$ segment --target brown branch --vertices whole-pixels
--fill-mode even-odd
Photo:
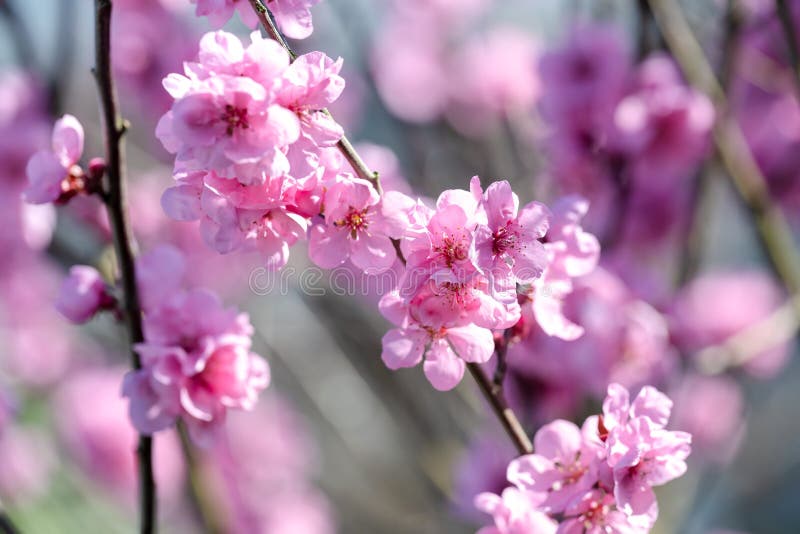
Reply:
[[[795,247],[792,232],[781,210],[771,200],[766,180],[755,161],[739,125],[729,116],[726,95],[703,51],[682,12],[679,4],[674,0],[649,0],[653,13],[671,52],[681,67],[688,81],[712,99],[719,114],[713,129],[714,141],[721,160],[736,191],[748,210],[758,234],[760,243],[774,271],[791,294],[796,294],[800,289],[800,257]]]
[[[484,396],[489,403],[493,411],[511,440],[517,449],[520,455],[529,454],[533,452],[532,444],[530,440],[514,412],[508,405],[504,397],[501,392],[496,390],[495,386],[478,363],[467,363],[467,367],[475,380]]]
[[[528,454],[532,452],[531,442],[513,411],[507,404],[502,394],[495,386],[479,365],[474,363],[466,363],[475,380],[520,454]],[[347,138],[343,136],[337,146],[344,156],[354,169],[359,177],[372,182],[381,195],[379,175],[369,169]],[[280,33],[273,20],[269,11],[261,0],[249,0],[261,23],[269,35],[286,49],[293,61],[297,56]],[[398,253],[398,257],[405,263],[397,240],[393,240]],[[322,110],[326,113],[331,114],[326,110]]]
[[[134,369],[141,369],[141,361],[132,346],[144,340],[133,252],[133,238],[126,210],[125,160],[124,137],[127,127],[120,114],[111,65],[111,24],[112,0],[96,0],[96,34],[95,38],[96,62],[95,73],[101,104],[101,111],[105,131],[107,178],[105,204],[111,224],[115,252],[122,285],[125,317],[131,345],[131,360]],[[153,471],[152,437],[140,435],[137,449],[140,491],[140,533],[145,534],[155,533],[156,529],[156,486]]]
[[[343,136],[337,144],[337,147],[351,166],[356,172],[359,178],[370,181],[374,184],[379,193],[382,193],[378,173],[372,172],[356,151],[346,136]],[[288,53],[293,62],[298,56],[291,48],[275,24],[269,11],[261,0],[248,0],[258,16],[259,20],[271,38],[281,44]],[[322,111],[330,116],[330,112],[323,110]]]

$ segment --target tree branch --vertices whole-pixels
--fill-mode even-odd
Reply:
[[[649,0],[651,7],[671,52],[680,65],[688,81],[711,98],[715,104],[718,114],[713,131],[715,145],[735,189],[747,207],[758,234],[760,243],[774,271],[791,294],[797,294],[800,289],[800,257],[795,247],[792,232],[781,210],[771,201],[766,180],[754,159],[740,127],[733,118],[729,116],[726,95],[685,18],[678,3],[673,0]]]
[[[124,308],[131,349],[132,365],[134,369],[141,369],[141,361],[132,346],[144,340],[133,249],[133,238],[126,210],[125,160],[124,137],[127,127],[120,114],[111,65],[111,24],[112,0],[96,0],[96,40],[95,44],[96,58],[95,74],[101,103],[101,111],[105,132],[107,175],[106,207],[111,224],[114,245],[124,298]],[[149,534],[156,532],[156,486],[153,472],[152,447],[152,437],[140,435],[137,449],[140,491],[140,533]]]
[[[14,524],[6,512],[0,507],[0,534],[19,534],[19,530]]]
[[[533,452],[533,448],[530,439],[525,432],[514,412],[508,405],[501,391],[497,391],[493,383],[486,374],[480,365],[476,363],[467,363],[467,367],[475,380],[484,396],[489,403],[493,411],[516,448],[520,455],[529,454]]]
[[[472,363],[467,363],[467,367],[498,418],[521,455],[533,452],[531,442],[513,411],[507,404],[502,394],[495,386],[492,381],[478,364]],[[337,146],[344,156],[354,169],[359,177],[372,182],[380,194],[382,193],[378,174],[371,171],[364,162],[347,138],[343,135]],[[286,49],[293,61],[297,56],[280,33],[272,19],[271,14],[261,0],[249,0],[261,23],[269,35]],[[393,240],[398,253],[398,257],[405,263],[396,240]],[[326,113],[331,114],[326,110],[322,110]]]

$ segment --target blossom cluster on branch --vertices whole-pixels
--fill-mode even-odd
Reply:
[[[618,384],[610,384],[601,415],[590,416],[580,428],[569,421],[557,420],[542,427],[534,437],[535,454],[518,457],[508,465],[507,475],[510,486],[500,494],[482,493],[475,498],[477,508],[493,516],[494,526],[483,528],[479,534],[546,533],[570,534],[591,533],[645,533],[650,531],[658,515],[658,505],[652,488],[666,483],[684,474],[687,468],[685,461],[690,452],[691,436],[685,432],[667,430],[666,426],[672,409],[672,401],[653,387],[644,387],[631,402],[628,390]]]

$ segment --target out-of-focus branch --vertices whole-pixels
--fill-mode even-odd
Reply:
[[[798,50],[797,33],[794,23],[791,7],[785,0],[776,0],[776,12],[781,24],[784,33],[790,60],[792,73],[794,78],[796,90],[800,96],[800,50]]]
[[[527,454],[532,452],[532,444],[513,411],[506,403],[501,391],[497,391],[492,381],[478,364],[467,363],[470,372],[509,436],[514,443],[520,454]],[[378,174],[370,171],[347,138],[343,136],[337,146],[356,172],[360,178],[370,181],[375,184],[377,191],[382,194]],[[261,0],[249,0],[261,23],[270,36],[285,48],[293,60],[297,57],[277,28],[269,11]],[[404,261],[396,239],[394,242],[400,259]],[[329,113],[326,109],[322,111]]]
[[[177,425],[177,429],[189,475],[189,488],[192,505],[197,515],[203,524],[206,534],[223,534],[226,530],[217,513],[216,503],[206,489],[207,485],[203,479],[203,474],[197,458],[196,450],[192,444],[185,425],[180,420]]]
[[[32,36],[19,16],[15,8],[9,0],[0,0],[0,13],[5,17],[8,30],[14,44],[19,64],[24,69],[29,70],[33,70],[36,63]]]
[[[0,534],[19,534],[19,531],[5,511],[4,511],[0,505]]]
[[[791,230],[781,210],[771,201],[766,181],[754,159],[738,124],[728,115],[727,100],[724,92],[680,8],[676,0],[648,0],[670,50],[678,62],[690,83],[708,95],[716,105],[718,117],[714,127],[714,141],[721,160],[737,192],[747,207],[757,231],[760,243],[766,254],[773,269],[792,295],[800,292],[800,257],[795,246]]]
[[[120,114],[115,86],[111,68],[111,24],[112,0],[96,0],[96,33],[95,40],[96,62],[95,73],[101,104],[101,111],[105,132],[107,176],[105,203],[111,225],[116,258],[121,279],[126,320],[131,346],[131,357],[133,369],[141,369],[141,362],[133,346],[144,340],[141,312],[136,278],[133,237],[126,211],[125,155],[124,140],[126,125]],[[156,486],[153,470],[152,437],[140,435],[137,449],[140,491],[140,533],[149,534],[156,531]]]
[[[54,59],[47,92],[48,108],[52,116],[61,116],[63,88],[68,85],[73,65],[75,42],[74,32],[76,13],[75,0],[60,0],[57,15],[59,21],[55,45],[52,55]]]
[[[706,212],[711,188],[712,174],[716,169],[717,156],[706,161],[691,184],[689,199],[689,208],[685,226],[681,258],[677,275],[677,286],[681,286],[693,277],[699,268],[701,263],[707,219]],[[723,90],[727,90],[732,76],[737,52],[737,44],[742,22],[742,15],[739,0],[728,0],[726,9],[722,42],[722,55],[718,67],[718,78]]]
[[[800,323],[796,310],[800,307],[800,294],[787,300],[784,304],[765,318],[732,336],[720,344],[706,348],[697,353],[695,358],[701,371],[708,374],[719,374],[731,368],[737,367],[745,364],[767,351],[789,342],[797,335]]]

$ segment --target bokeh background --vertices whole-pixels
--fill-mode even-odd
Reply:
[[[772,269],[749,209],[739,196],[712,140],[714,122],[733,117],[769,188],[769,196],[795,233],[800,229],[800,92],[787,39],[772,0],[690,0],[665,3],[680,7],[729,98],[723,109],[687,84],[647,3],[633,0],[324,0],[313,9],[315,33],[294,47],[344,57],[345,93],[332,110],[371,166],[396,188],[435,198],[444,188],[466,188],[471,175],[509,180],[523,200],[553,201],[563,194],[581,194],[592,202],[586,225],[603,243],[601,265],[566,302],[569,316],[587,329],[583,338],[568,343],[522,327],[509,354],[508,396],[529,431],[556,417],[578,421],[597,410],[607,383],[654,384],[675,398],[672,426],[695,433],[689,474],[659,490],[658,533],[800,533],[800,366],[796,359],[798,319],[786,286]],[[128,146],[132,222],[142,249],[166,240],[187,252],[193,282],[212,287],[250,313],[256,332],[255,348],[271,362],[273,383],[254,412],[232,414],[225,443],[196,455],[192,470],[209,506],[227,533],[470,533],[487,520],[471,508],[478,491],[500,489],[513,450],[469,379],[450,393],[435,392],[417,369],[391,373],[380,360],[380,339],[388,325],[376,312],[376,290],[348,292],[336,278],[303,279],[309,263],[302,246],[296,246],[281,285],[266,287],[259,257],[217,255],[203,244],[194,224],[169,221],[158,204],[161,193],[171,182],[171,161],[152,133],[170,101],[159,82],[195,53],[198,37],[210,27],[187,0],[115,0],[113,54],[124,114],[131,122]],[[59,282],[68,266],[79,262],[112,270],[108,228],[98,204],[84,198],[56,209],[23,205],[24,165],[34,151],[47,145],[51,123],[68,111],[87,127],[87,155],[102,153],[97,98],[90,71],[93,60],[93,3],[88,0],[0,0],[0,385],[0,498],[24,533],[133,532],[135,528],[135,436],[118,393],[127,362],[123,329],[104,316],[81,328],[70,326],[52,309]],[[156,438],[156,461],[163,532],[201,532],[196,504],[188,497],[187,467],[176,435],[167,431]],[[248,29],[234,16],[225,28],[246,37]],[[800,2],[789,1],[792,23],[800,26]]]

